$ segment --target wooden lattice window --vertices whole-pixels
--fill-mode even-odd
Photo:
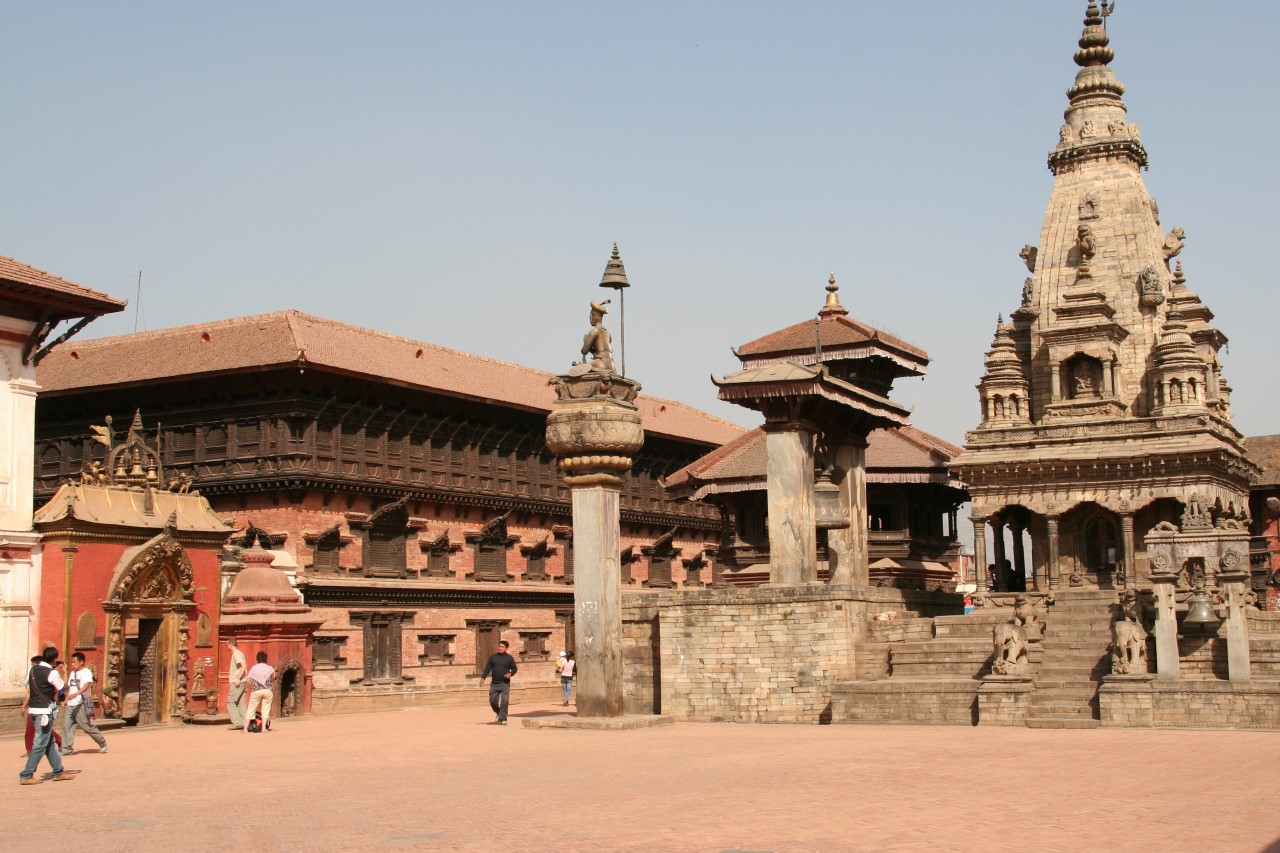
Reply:
[[[511,544],[507,530],[505,514],[488,521],[478,534],[469,535],[473,548],[473,561],[474,569],[471,576],[474,580],[481,581],[507,582],[509,578],[507,572],[506,559],[507,551]]]
[[[549,648],[550,632],[521,632],[520,637],[522,642],[521,661],[533,661],[548,660],[550,652]]]
[[[367,576],[402,577],[407,574],[408,507],[405,498],[378,509],[370,519],[366,528],[363,569]]]
[[[521,551],[526,560],[525,580],[538,581],[547,580],[546,564],[551,548],[549,540],[545,539],[535,545],[531,546],[522,546]]]
[[[345,454],[354,454],[357,450],[359,445],[360,429],[359,427],[343,424],[340,429],[340,449]]]
[[[341,654],[342,648],[347,642],[347,636],[318,636],[314,637],[312,655],[314,668],[338,668],[344,666],[348,660]]]
[[[50,443],[41,451],[40,458],[40,470],[42,475],[47,476],[60,474],[62,467],[62,453],[58,444],[54,443]]]
[[[196,435],[194,430],[174,430],[170,437],[170,448],[174,460],[189,460],[195,458],[196,444]]]
[[[313,544],[312,571],[320,573],[337,573],[340,569],[340,553],[343,544],[340,525],[335,524],[317,536]]]
[[[418,640],[422,645],[422,651],[418,658],[418,663],[423,665],[435,663],[452,664],[455,654],[453,650],[454,646],[455,635],[418,635]]]
[[[452,577],[453,573],[449,563],[449,555],[456,548],[449,542],[449,531],[446,529],[434,540],[422,547],[427,555],[426,576],[441,578]]]
[[[571,586],[574,582],[574,557],[573,536],[571,528],[557,528],[554,532],[556,539],[560,541],[563,552],[563,575],[560,581]]]
[[[221,453],[225,452],[228,443],[227,432],[223,427],[213,427],[208,429],[205,435],[205,445],[206,451]]]
[[[236,437],[238,450],[242,453],[248,453],[253,454],[259,452],[261,448],[261,430],[259,422],[241,423],[236,426]]]
[[[649,558],[649,571],[646,586],[658,588],[670,588],[675,586],[672,576],[672,561],[679,556],[680,550],[674,547],[674,529],[657,539],[653,547],[641,549]]]

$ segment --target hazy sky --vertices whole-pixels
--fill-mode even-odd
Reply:
[[[934,359],[927,379],[901,383],[896,396],[916,407],[916,424],[958,444],[979,419],[975,388],[998,313],[1017,308],[1025,271],[1016,251],[1037,240],[1052,181],[1045,155],[1057,141],[1085,0],[985,3],[931,2],[313,3],[3,3],[7,42],[0,56],[6,176],[0,209],[0,252],[133,303],[142,269],[141,309],[94,322],[86,338],[290,308],[559,372],[574,360],[612,241],[619,241],[633,288],[627,294],[627,369],[650,393],[688,402],[748,425],[759,416],[715,401],[709,378],[738,368],[729,348],[815,314],[831,270],[853,315],[926,349]],[[1184,271],[1232,341],[1225,362],[1237,426],[1247,434],[1280,433],[1273,278],[1278,124],[1280,3],[1121,0],[1109,26],[1131,121],[1140,124],[1165,227],[1185,227]]]

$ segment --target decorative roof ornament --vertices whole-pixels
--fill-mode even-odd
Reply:
[[[603,276],[599,286],[614,289],[626,288],[630,286],[620,254],[618,245],[616,241],[613,244],[611,258],[607,261]]]
[[[833,271],[829,276],[828,282],[825,288],[827,292],[825,303],[819,314],[821,317],[836,315],[843,316],[849,313],[840,302],[838,295],[839,286],[836,282],[836,277]]]

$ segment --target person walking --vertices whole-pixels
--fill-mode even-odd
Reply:
[[[498,651],[489,657],[481,676],[481,686],[486,678],[492,676],[489,693],[489,703],[496,716],[496,724],[506,726],[509,705],[510,681],[517,671],[517,666],[513,657],[508,653],[509,643],[503,639],[498,645]]]
[[[35,738],[24,767],[20,774],[20,785],[30,785],[39,784],[41,780],[35,779],[34,774],[42,757],[47,758],[51,767],[53,781],[68,781],[73,778],[64,771],[59,750],[54,745],[53,734],[57,708],[57,693],[65,688],[65,683],[53,665],[59,655],[56,647],[48,646],[43,650],[40,663],[32,666],[27,677],[28,704],[27,712],[33,719]]]
[[[241,706],[244,700],[246,689],[247,665],[244,653],[238,649],[237,639],[233,637],[226,640],[230,655],[230,661],[228,669],[228,684],[227,709],[230,719],[230,729],[242,730],[245,725],[245,715]]]
[[[20,713],[25,719],[25,733],[24,737],[25,749],[23,755],[24,759],[31,752],[36,734],[35,718],[28,713],[30,697],[28,692],[24,691],[20,709]],[[56,748],[60,751],[62,742],[60,733],[55,727],[53,733]],[[40,663],[42,658],[39,654],[30,658],[30,665],[34,667]],[[28,679],[31,674],[28,670]]]
[[[569,706],[576,668],[576,662],[573,652],[568,652],[565,657],[561,659],[559,667],[563,696],[563,706]]]
[[[268,657],[265,651],[259,651],[256,655],[256,664],[248,670],[248,677],[250,693],[243,728],[244,733],[249,733],[249,721],[254,719],[255,711],[260,708],[263,723],[261,728],[264,733],[270,731],[270,713],[274,696],[271,685],[276,671],[267,663]]]
[[[85,665],[85,655],[79,651],[72,654],[71,670],[68,680],[68,692],[64,708],[63,735],[61,755],[69,755],[75,750],[73,745],[77,727],[81,729],[92,738],[97,745],[100,753],[107,753],[106,739],[92,720],[92,686],[94,682],[93,672]]]

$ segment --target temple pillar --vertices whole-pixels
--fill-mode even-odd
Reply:
[[[1136,556],[1134,532],[1134,515],[1131,511],[1120,515],[1121,524],[1123,557],[1123,573],[1127,587],[1136,584]]]
[[[1049,589],[1056,589],[1059,585],[1060,580],[1059,559],[1059,516],[1049,514],[1046,518],[1047,528],[1047,543],[1048,551],[1046,572]]]
[[[990,523],[993,533],[993,563],[995,567],[996,591],[1007,592],[1009,588],[1008,574],[1005,569],[1005,555],[1006,551],[1004,537],[1005,526],[1002,515],[997,514],[991,518]]]
[[[986,555],[986,518],[978,515],[971,515],[971,520],[974,532],[974,551],[976,592],[983,593],[987,590]]]
[[[1162,680],[1178,680],[1180,676],[1180,661],[1178,644],[1175,594],[1176,574],[1153,572],[1150,577],[1156,602],[1156,618],[1154,626],[1156,649],[1157,677]]]
[[[1249,573],[1228,569],[1224,566],[1219,572],[1216,579],[1227,606],[1226,634],[1228,649],[1228,677],[1230,681],[1249,681],[1251,677],[1251,663],[1247,620],[1244,610],[1244,597],[1249,581]]]
[[[860,588],[868,585],[868,515],[866,499],[866,483],[865,460],[867,442],[864,436],[834,441],[832,450],[837,474],[840,478],[839,489],[841,510],[850,518],[850,527],[828,530],[828,549],[835,560],[830,579],[830,583],[849,585]]]
[[[814,497],[813,430],[793,422],[784,425],[766,426],[768,524],[770,555],[770,585],[793,586],[817,581],[817,556]]]
[[[598,360],[556,378],[557,399],[547,420],[547,447],[558,458],[572,497],[574,560],[574,621],[577,657],[577,713],[579,717],[619,717],[624,715],[621,608],[619,504],[622,476],[632,465],[632,455],[642,447],[644,439],[640,416],[631,400],[639,389],[638,383],[613,373]]]

